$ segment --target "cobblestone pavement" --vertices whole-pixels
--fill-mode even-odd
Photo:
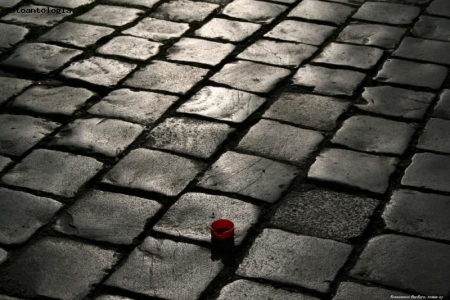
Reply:
[[[0,0],[0,300],[25,299],[77,299],[124,300],[128,299],[317,300],[445,299],[450,296],[450,65],[450,0],[264,0]],[[232,219],[236,225],[234,243],[219,245],[210,241],[209,223],[218,218]]]

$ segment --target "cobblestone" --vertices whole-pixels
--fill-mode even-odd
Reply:
[[[332,34],[335,29],[335,27],[325,25],[321,25],[310,23],[291,20],[287,20],[280,23],[265,35],[267,37],[287,41],[297,42],[306,44],[315,45],[317,46],[323,44],[328,37]]]
[[[353,16],[353,18],[361,20],[374,22],[391,24],[398,25],[402,25],[411,24],[416,17],[420,14],[420,8],[412,6],[390,3],[369,2],[365,2]]]
[[[69,2],[65,0],[34,0],[35,3],[40,4],[60,7],[73,8],[71,9],[77,8],[81,6],[89,4],[95,1],[96,0],[72,0]]]
[[[182,22],[188,22],[201,21],[208,17],[215,10],[219,7],[218,5],[209,3],[201,2],[196,2],[185,0],[173,0],[159,6],[157,10],[152,14],[152,17],[173,21]]]
[[[76,18],[77,20],[107,25],[114,26],[123,26],[136,20],[144,11],[138,9],[121,7],[119,6],[102,5],[98,5],[86,13]]]
[[[278,15],[284,12],[287,8],[286,6],[267,2],[260,1],[244,0],[236,0],[224,7],[223,14],[231,17],[246,20],[251,22],[260,23],[269,23],[275,19]]]
[[[417,148],[421,149],[441,152],[450,153],[450,131],[448,130],[450,125],[450,121],[434,118],[432,118],[427,124],[417,144]]]
[[[3,0],[1,4],[0,2],[0,7],[9,8],[7,7],[12,7],[18,4],[22,0],[4,0],[4,2]]]
[[[243,41],[260,29],[262,25],[245,22],[241,22],[218,18],[214,18],[199,29],[195,32],[196,36],[215,39],[222,39],[226,41],[235,42],[239,42]]]
[[[446,119],[450,120],[450,90],[446,89],[440,96],[440,97],[439,101],[434,110],[433,115],[435,117]]]
[[[295,7],[288,15],[288,17],[295,17],[317,21],[322,21],[332,23],[338,25],[344,23],[349,16],[356,10],[351,7],[343,5],[319,1],[311,0],[305,0]]]
[[[48,11],[53,8],[46,6],[28,5],[19,7],[20,10],[31,11],[35,11],[39,9],[39,11],[43,11],[46,13],[42,13],[24,12],[26,13],[18,12],[13,12],[1,18],[2,20],[20,24],[35,26],[43,26],[50,27],[56,24],[67,16],[72,14],[68,12],[61,13],[51,12]]]
[[[410,37],[406,37],[402,42],[393,55],[400,57],[414,59],[429,62],[450,65],[450,42],[428,40]]]
[[[133,5],[146,7],[147,8],[151,8],[161,0],[134,0],[133,3]],[[129,4],[131,3],[127,0],[108,0],[109,2],[121,4]]]
[[[412,31],[413,34],[417,36],[422,38],[439,40],[443,41],[450,42],[450,35],[447,31],[450,25],[450,20],[445,19],[426,16],[422,16],[416,24]]]
[[[158,41],[164,41],[179,37],[185,33],[189,29],[189,25],[181,23],[177,23],[164,20],[160,20],[152,18],[146,18],[142,20],[135,26],[123,31],[124,34],[128,34],[139,37],[147,38],[151,40]]]
[[[12,163],[12,160],[6,157],[0,156],[0,172],[1,172]]]
[[[394,48],[397,46],[407,29],[391,26],[381,25],[377,24],[361,23],[355,22],[357,23],[352,23],[344,28],[344,30],[338,35],[337,41],[349,43],[361,44],[371,46],[376,46],[389,49]]]
[[[126,36],[119,36],[114,38],[106,44],[96,50],[97,53],[105,55],[111,55],[120,56],[125,58],[139,60],[144,61],[158,54],[159,48],[162,44],[160,43],[148,41],[149,40],[134,37]]]
[[[4,23],[0,24],[0,48],[10,48],[16,44],[23,40],[28,33],[28,29],[23,27],[9,24],[2,24]]]
[[[434,15],[438,15],[446,17],[450,17],[450,8],[448,4],[445,0],[434,0],[429,6],[427,9],[427,13],[433,14]]]
[[[33,82],[32,81],[14,78],[0,77],[0,89],[3,93],[0,93],[0,105],[7,101],[11,97],[16,95],[23,91],[24,89],[33,84]]]
[[[341,283],[333,300],[359,300],[361,299],[370,300],[391,299],[392,296],[403,297],[410,297],[410,295],[395,291],[371,286],[367,286],[358,284],[351,282],[344,282]]]

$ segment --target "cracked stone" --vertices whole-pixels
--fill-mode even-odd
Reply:
[[[276,39],[301,43],[314,45],[318,46],[324,43],[327,38],[330,37],[333,32],[336,28],[329,26],[290,20],[285,20],[280,23],[276,26],[264,36]]]
[[[287,8],[286,6],[277,4],[260,1],[246,0],[236,0],[224,7],[223,14],[231,17],[246,20],[251,22],[260,23],[269,23],[273,21],[277,16],[284,12]]]
[[[371,46],[376,46],[381,47],[387,49],[391,49],[396,47],[405,33],[407,29],[391,26],[381,25],[377,24],[361,23],[352,23],[345,27],[336,40],[340,42],[359,44]]]
[[[44,192],[50,193],[64,197],[73,197],[83,185],[98,173],[104,165],[101,162],[89,157],[42,149],[38,149],[31,153],[4,176],[2,177],[2,181],[10,185],[22,187]]]
[[[339,4],[325,2],[312,0],[305,0],[295,7],[288,15],[288,17],[299,17],[299,18],[333,23],[338,25],[344,23],[347,19],[355,10],[354,8],[347,6]]]
[[[1,20],[7,21],[20,24],[25,24],[35,26],[43,26],[50,27],[56,24],[60,21],[66,17],[71,15],[72,13],[68,11],[61,12],[61,9],[52,7],[44,6],[29,5],[25,6],[22,6],[17,9],[25,11],[23,12],[12,12],[1,18]],[[37,9],[39,12],[43,11],[44,13],[36,13]]]
[[[6,157],[0,156],[0,172],[1,172],[13,162],[12,160]]]
[[[135,249],[120,268],[107,279],[106,285],[117,287],[137,293],[160,298],[170,299],[189,300],[194,298],[198,298],[203,291],[222,269],[222,264],[218,261],[211,260],[211,250],[191,244],[182,243],[178,243],[168,240],[159,240],[149,237],[142,242],[144,243]]]
[[[440,96],[439,102],[438,103],[435,107],[434,109],[433,116],[436,117],[450,120],[450,90],[447,89],[443,91],[443,92]]]
[[[158,54],[161,43],[153,42],[143,39],[134,37],[126,36],[118,36],[109,41],[109,42],[96,50],[96,53],[107,55],[112,55],[124,57],[130,59],[134,59],[143,61],[148,59]]]
[[[128,34],[139,37],[147,38],[154,41],[165,41],[170,39],[177,38],[184,34],[189,28],[189,24],[178,23],[162,20],[150,18],[146,18],[142,20],[135,26],[123,31],[124,34]]]
[[[391,3],[369,2],[365,2],[353,16],[356,19],[380,23],[384,23],[398,25],[405,25],[413,23],[414,19],[420,14],[420,8],[418,7],[399,4]]]
[[[91,3],[95,1],[96,0],[71,0],[70,2],[66,0],[33,0],[35,3],[40,4],[52,6],[61,7],[71,8],[74,9]]]
[[[422,39],[418,38],[407,37],[402,40],[400,45],[397,50],[392,54],[399,57],[414,59],[429,62],[450,65],[450,42],[437,41],[431,40]]]
[[[4,0],[0,3],[0,7],[7,8],[12,7],[18,4],[22,0]]]
[[[417,148],[422,149],[440,152],[449,153],[450,155],[450,130],[449,132],[450,124],[450,120],[445,120],[434,118],[432,118],[427,124],[417,144]]]
[[[430,14],[442,16],[446,17],[450,17],[450,6],[448,5],[449,3],[445,0],[434,0],[428,7],[426,12]]]
[[[29,30],[26,28],[19,26],[8,24],[2,24],[4,23],[0,24],[0,48],[10,48],[24,39],[27,34],[28,34]]]
[[[288,187],[290,183],[298,173],[298,169],[296,167],[260,157],[237,153],[228,151],[224,154],[214,163],[200,180],[198,184],[200,187],[248,196],[267,202],[271,203],[275,202]]]
[[[412,33],[416,36],[428,39],[432,39],[450,42],[450,33],[447,31],[450,26],[450,20],[441,18],[437,18],[428,16],[421,16],[419,20],[415,25],[412,31]]]
[[[142,6],[148,8],[152,8],[155,4],[159,2],[161,0],[133,0],[133,2],[131,4],[129,0],[109,0],[109,2],[114,3],[130,5],[130,4],[138,6]]]
[[[261,25],[252,23],[235,21],[224,19],[218,18],[214,18],[204,25],[199,29],[195,32],[196,36],[214,39],[221,39],[226,41],[235,42],[241,42],[248,38],[261,28]]]
[[[0,94],[0,105],[7,101],[10,98],[18,94],[33,83],[32,81],[14,78],[0,77],[0,90],[2,91]]]
[[[155,12],[151,16],[156,18],[179,22],[186,22],[188,23],[196,21],[200,22],[207,18],[210,15],[219,7],[219,5],[202,2],[196,2],[185,0],[173,0],[159,6]]]
[[[138,18],[145,11],[139,9],[122,7],[121,6],[97,5],[86,13],[76,18],[77,20],[95,23],[113,26],[123,26],[132,22]]]
[[[4,262],[6,261],[8,254],[6,251],[0,248],[0,265]],[[7,299],[3,299],[1,295],[0,294],[0,299],[5,300]]]
[[[359,300],[363,299],[368,300],[373,300],[388,299],[395,298],[391,296],[396,296],[400,299],[408,299],[412,295],[410,295],[395,291],[372,286],[367,286],[358,284],[351,282],[342,282],[339,286],[335,296],[332,300]]]

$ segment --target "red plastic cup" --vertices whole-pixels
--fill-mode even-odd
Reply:
[[[230,220],[224,219],[220,219],[215,221],[211,224],[211,234],[212,238],[221,241],[226,241],[232,239],[234,235],[234,224]]]

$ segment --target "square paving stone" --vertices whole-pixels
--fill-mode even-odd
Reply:
[[[349,245],[334,241],[305,236],[301,236],[275,229],[265,229],[260,237],[258,237],[250,249],[249,254],[240,265],[237,274],[243,276],[260,278],[284,283],[297,285],[324,293],[328,292],[330,288],[330,284],[336,276],[339,270],[344,264],[353,248]]]
[[[377,48],[336,43],[331,43],[313,60],[314,62],[330,64],[335,65],[352,67],[362,69],[370,69],[374,67],[381,58],[383,54],[383,51]],[[314,0],[311,2],[315,2]]]
[[[133,4],[131,5],[142,6],[148,8],[152,8],[155,4],[159,2],[161,0],[134,0],[130,3],[130,1],[128,0],[107,0],[110,2],[115,3],[128,5]]]
[[[291,20],[285,20],[280,23],[263,36],[267,37],[282,40],[314,45],[318,46],[324,43],[327,38],[330,37],[333,32],[336,28],[331,26],[321,25],[310,23],[302,22]]]
[[[19,26],[8,24],[2,24],[4,23],[0,24],[0,48],[10,48],[24,39],[27,34],[28,34],[29,30],[26,28]]]
[[[146,125],[153,123],[161,117],[173,103],[175,103],[178,99],[177,97],[149,92],[141,91],[136,92],[128,89],[120,89],[112,92],[88,110],[88,113],[103,116],[117,118]]]
[[[22,187],[53,194],[64,197],[73,197],[82,186],[99,172],[103,166],[102,163],[92,158],[73,154],[42,149],[39,149],[34,151],[18,164],[2,178],[3,182],[10,185]]]
[[[308,158],[316,151],[325,137],[319,132],[295,127],[268,120],[262,120],[255,124],[240,142],[236,149],[255,153],[255,154],[280,160],[285,160],[292,163],[301,164],[305,163]]]
[[[198,92],[188,101],[183,104],[176,112],[198,115],[224,121],[228,121],[236,123],[240,123],[244,121],[262,105],[266,100],[263,98],[253,94],[237,90],[208,86],[203,88]]]
[[[223,14],[234,18],[243,19],[251,22],[260,23],[268,23],[272,22],[275,18],[287,9],[287,6],[266,2],[261,1],[245,0],[236,0],[224,7]]]
[[[165,41],[171,39],[180,37],[184,33],[189,29],[189,24],[171,22],[169,21],[150,18],[146,18],[142,20],[135,26],[123,31],[124,34],[128,34],[139,37],[147,38],[151,40],[158,41]]]
[[[12,103],[12,107],[14,107],[44,114],[50,114],[71,115],[81,108],[91,98],[96,94],[86,89],[69,87],[68,86],[54,87],[38,86],[29,89],[17,97]]]
[[[4,244],[13,244],[22,243],[29,239],[38,229],[48,223],[56,212],[62,207],[62,204],[54,200],[47,198],[39,197],[26,193],[0,188],[0,242]]]
[[[446,120],[434,118],[432,118],[427,124],[417,144],[417,148],[422,149],[446,153],[450,153],[450,120]]]
[[[373,199],[324,190],[299,191],[295,190],[286,195],[271,221],[272,226],[301,234],[331,239],[342,240],[346,240],[360,236],[363,232],[369,223],[372,215],[379,204],[377,200]]]
[[[75,57],[81,54],[82,51],[51,45],[40,43],[28,43],[22,45],[14,51],[14,53],[1,63],[2,65],[16,67],[31,70],[35,72],[47,74],[62,67]]]
[[[0,3],[0,7],[2,7],[7,8],[12,7],[16,5],[22,1],[20,0],[4,0]]]
[[[18,94],[33,83],[32,81],[14,78],[2,77],[0,75],[0,90],[2,91],[0,94],[0,105],[7,101],[10,98]]]
[[[337,41],[341,42],[359,44],[371,46],[376,46],[388,49],[391,49],[396,47],[405,33],[407,29],[396,27],[376,24],[362,23],[351,23],[343,29],[343,31],[338,35]]]
[[[210,168],[201,179],[198,184],[200,187],[248,196],[267,202],[272,203],[278,200],[281,195],[288,187],[290,183],[299,172],[296,167],[260,157],[237,153],[229,151],[222,155]]]
[[[332,300],[362,300],[360,299],[369,300],[396,299],[412,299],[410,295],[395,291],[372,286],[366,286],[358,284],[351,282],[342,282],[339,287],[335,295]]]
[[[411,125],[407,123],[399,122],[368,116],[353,116],[345,121],[333,138],[330,142],[346,146],[352,149],[368,152],[372,152],[394,154],[400,155],[404,153],[416,129]]]
[[[1,18],[2,20],[20,24],[25,24],[35,26],[43,26],[50,27],[56,24],[60,21],[66,17],[71,15],[73,13],[67,10],[63,11],[57,8],[45,6],[28,5],[26,6],[22,6],[17,9],[19,11],[12,12]]]
[[[434,0],[428,7],[426,12],[430,14],[443,16],[448,17],[450,17],[450,7],[449,3],[445,0]]]
[[[416,120],[423,119],[434,98],[434,94],[430,93],[413,91],[387,86],[379,86],[375,87],[365,87],[361,98],[355,106],[362,110],[383,115],[399,117]]]
[[[317,66],[307,65],[300,68],[294,76],[292,80],[295,85],[306,86],[304,87],[313,88],[314,92],[330,95],[341,95],[352,96],[356,89],[362,82],[366,75],[362,73],[354,71],[339,69],[333,69]]]
[[[385,193],[389,185],[389,178],[395,170],[399,160],[395,158],[371,155],[347,150],[337,149],[325,149],[317,158],[315,162],[310,169],[308,174],[308,178],[317,180],[340,184],[370,191],[376,193],[381,194]]]
[[[172,21],[181,22],[186,22],[188,23],[196,21],[202,21],[205,19],[217,9],[220,5],[202,2],[196,2],[185,0],[173,0],[163,4],[156,9],[156,10],[151,16],[160,19],[164,19]]]
[[[90,4],[96,0],[69,0],[71,1],[63,0],[33,0],[34,2],[38,4],[42,4],[52,6],[63,7],[70,8],[74,9],[84,5]]]
[[[6,157],[0,156],[0,172],[1,172],[13,162],[12,160]]]
[[[167,59],[171,60],[191,62],[204,64],[213,66],[218,64],[224,60],[235,48],[235,46],[231,44],[227,43],[220,43],[208,41],[200,39],[182,38],[181,40],[171,47],[168,51]]]
[[[420,14],[420,8],[418,7],[391,3],[369,2],[365,2],[353,16],[353,18],[368,21],[380,23],[384,23],[398,25],[404,25],[413,23],[414,19]]]
[[[234,129],[225,124],[192,119],[188,118],[168,118],[152,130],[149,135],[145,146],[160,149],[170,150],[176,152],[190,155],[201,158],[209,158],[227,138]]]
[[[316,51],[318,47],[303,44],[279,42],[261,39],[256,42],[239,54],[237,58],[270,64],[291,67],[297,67],[305,60],[312,56]]]
[[[238,246],[245,237],[248,231],[257,221],[260,211],[258,207],[254,205],[228,197],[211,195],[200,193],[189,193],[182,196],[168,211],[159,222],[155,226],[153,230],[176,236],[181,236],[201,241],[211,242],[211,230],[210,226],[213,221],[219,219],[229,219],[233,221],[234,225],[234,241]]]
[[[331,130],[335,128],[337,119],[350,107],[350,103],[334,98],[309,94],[287,93],[282,93],[274,104],[267,110],[263,116],[265,118],[273,119],[322,130]]]
[[[169,196],[175,196],[181,193],[184,189],[197,175],[205,166],[203,163],[163,152],[145,149],[137,149],[132,151],[124,158],[110,171],[106,175],[103,180],[104,183],[147,191],[160,193]]]
[[[107,279],[106,285],[117,287],[137,293],[160,298],[183,300],[197,299],[203,291],[222,269],[222,264],[218,261],[211,261],[211,250],[191,244],[182,243],[178,243],[168,240],[157,240],[149,236],[143,243],[135,249],[120,268]]]
[[[6,251],[0,248],[0,264],[1,264],[6,261],[8,254]],[[5,300],[7,299],[3,299],[1,295],[0,294],[0,299]]]
[[[381,235],[370,240],[367,246],[361,255],[356,265],[351,272],[352,276],[360,279],[374,282],[398,288],[412,290],[423,294],[444,296],[450,294],[450,287],[448,284],[448,278],[450,278],[450,246],[445,244],[410,237],[390,234],[392,235]]]
[[[450,42],[436,41],[417,38],[407,37],[402,40],[400,45],[397,49],[392,55],[407,58],[414,59],[423,61],[436,63],[450,65]]]
[[[54,131],[60,124],[33,117],[22,115],[16,115],[2,114],[0,117],[0,153],[13,156],[20,156],[29,150],[45,137]]]
[[[161,43],[154,42],[144,39],[135,37],[127,36],[119,36],[114,38],[107,43],[96,50],[96,53],[107,55],[113,55],[127,58],[132,59],[144,61],[158,54]]]
[[[119,61],[112,59],[108,59],[100,57],[91,57],[91,58],[73,63],[62,71],[61,75],[67,78],[80,80],[92,84],[110,87],[115,85],[135,69],[136,65]]]
[[[447,90],[444,90],[440,96],[439,102],[438,103],[435,107],[434,109],[433,116],[436,117],[450,120],[450,90],[446,89]]]
[[[102,5],[97,5],[86,13],[76,18],[77,20],[108,25],[115,26],[123,26],[136,20],[144,11],[139,9],[122,7],[118,6]]]
[[[290,75],[291,72],[287,69],[265,65],[246,61],[235,61],[235,62],[227,64],[217,73],[209,79],[212,81],[231,86],[231,87],[251,92],[267,93],[274,89],[276,85],[286,77]]]
[[[11,282],[15,282],[17,287],[29,294],[62,299],[65,300],[84,298],[89,292],[93,285],[97,284],[102,280],[117,261],[116,253],[110,250],[105,250],[94,246],[83,244],[79,242],[59,238],[47,237],[27,248],[17,258],[5,271],[7,277]]]
[[[78,119],[68,124],[59,132],[56,135],[50,144],[60,146],[76,149],[82,149],[90,153],[99,153],[111,157],[116,157],[121,153],[142,133],[144,128],[139,125],[119,120],[102,118],[91,118],[89,119]]]
[[[336,24],[343,24],[346,20],[355,10],[354,8],[344,5],[312,0],[305,0],[295,7],[288,15],[288,17],[298,17],[303,19],[307,19],[317,21],[321,21],[328,22]]]
[[[136,72],[130,78],[125,81],[124,85],[136,88],[148,89],[166,91],[179,94],[186,94],[190,89],[204,78],[209,70],[201,68],[162,61],[152,61],[152,63],[140,69]]]
[[[450,157],[448,156],[426,153],[419,153],[414,155],[411,165],[406,169],[405,174],[402,180],[402,185],[420,187],[439,191],[450,192],[450,187],[448,183],[450,182]]]
[[[235,21],[224,19],[218,18],[214,18],[204,25],[199,29],[195,31],[195,35],[197,36],[214,39],[220,39],[232,42],[241,42],[248,38],[261,28],[261,25],[252,23]]]
[[[444,81],[447,75],[447,68],[438,65],[412,62],[404,60],[394,59],[388,59],[384,64],[381,70],[376,75],[375,79],[379,81],[393,83],[438,89]]]
[[[450,26],[450,20],[446,19],[427,16],[421,16],[419,20],[415,25],[412,31],[413,35],[427,39],[441,40],[442,41],[450,42],[450,33],[447,31]]]
[[[136,237],[143,231],[147,221],[154,216],[161,207],[157,202],[141,198],[95,190],[85,194],[60,217],[54,226],[55,229],[66,234],[79,236],[84,238],[120,244],[131,244]]]
[[[450,197],[433,194],[428,194],[407,190],[399,190],[394,193],[383,214],[383,218],[387,228],[396,231],[413,235],[450,241],[450,221],[448,217],[450,213]]]

